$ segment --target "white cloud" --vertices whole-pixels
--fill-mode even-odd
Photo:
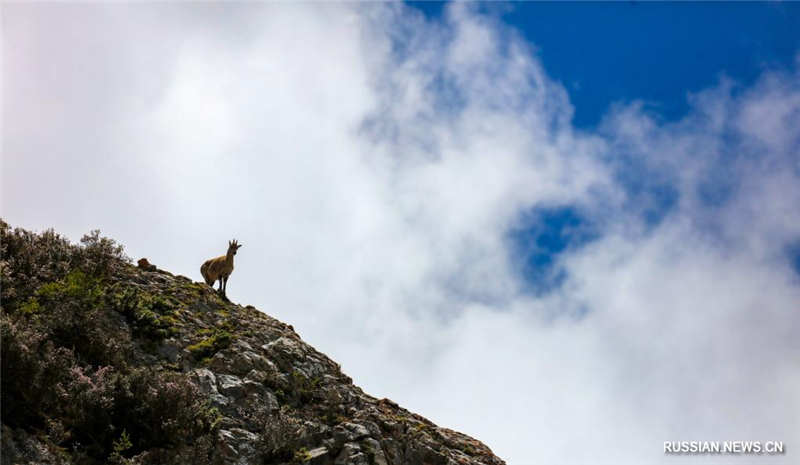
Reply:
[[[36,229],[53,226],[74,238],[96,226],[123,242],[134,257],[146,256],[159,266],[199,279],[198,265],[236,236],[243,244],[229,288],[230,295],[294,325],[303,337],[334,358],[370,393],[392,398],[441,424],[478,437],[511,463],[660,463],[662,441],[685,439],[779,439],[796,448],[800,349],[796,336],[800,283],[785,259],[785,245],[800,236],[794,206],[800,203],[797,160],[800,101],[796,74],[769,71],[758,84],[743,90],[730,81],[691,97],[692,111],[681,121],[663,124],[636,105],[615,108],[595,134],[571,128],[572,106],[563,87],[549,78],[530,46],[498,21],[460,3],[448,8],[444,22],[431,22],[402,5],[237,4],[233,5],[12,5],[4,8],[3,216],[14,224]],[[539,298],[526,293],[507,234],[533,208],[577,205],[602,235],[595,241],[562,254],[557,264],[569,273],[563,286]],[[662,208],[658,197],[635,195],[625,180],[635,178],[646,188],[668,185],[677,199],[659,222],[644,223],[643,211]],[[788,464],[790,454],[769,461]]]

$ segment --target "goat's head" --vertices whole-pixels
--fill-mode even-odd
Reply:
[[[237,251],[242,245],[237,243],[236,239],[231,240],[233,241],[229,241],[228,253],[234,255],[235,255]]]

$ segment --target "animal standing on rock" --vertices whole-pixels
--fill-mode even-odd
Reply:
[[[236,239],[230,241],[226,255],[210,259],[203,263],[200,270],[203,277],[206,283],[213,288],[215,281],[219,280],[219,291],[223,297],[226,297],[226,287],[228,279],[234,268],[234,260],[233,258],[237,251],[242,245],[237,243]]]

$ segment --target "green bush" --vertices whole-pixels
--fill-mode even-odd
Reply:
[[[2,331],[2,398],[3,422],[13,427],[20,427],[32,431],[54,429],[52,425],[59,425],[64,432],[52,438],[56,444],[68,447],[79,444],[88,457],[101,461],[113,453],[114,442],[124,429],[133,441],[132,453],[155,447],[164,447],[201,437],[217,427],[220,413],[208,408],[204,398],[183,374],[156,371],[150,368],[132,368],[125,364],[97,366],[82,363],[80,353],[69,348],[57,346],[38,328],[3,315],[0,324]]]
[[[72,459],[81,463],[127,462],[126,458],[147,450],[181,444],[209,444],[209,437],[219,423],[220,413],[209,408],[204,398],[183,374],[133,366],[135,339],[157,340],[174,332],[174,305],[168,300],[141,292],[126,291],[112,283],[127,261],[120,246],[94,232],[84,237],[80,245],[73,245],[52,231],[36,234],[10,227],[0,220],[2,307],[0,314],[0,388],[3,423],[13,428],[22,428],[64,451],[72,451]],[[230,343],[230,335],[218,334],[214,346]],[[123,316],[129,325],[120,324]]]
[[[18,228],[13,230],[6,222],[0,220],[0,254],[2,258],[0,264],[2,283],[0,297],[4,311],[11,311],[33,294],[43,283],[59,280],[67,274],[74,264],[76,248],[67,240],[51,230],[36,234]]]
[[[100,280],[89,275],[80,270],[73,270],[60,280],[42,285],[19,309],[15,315],[42,331],[56,346],[72,348],[82,362],[94,365],[106,365],[118,363],[130,356],[130,350],[125,349],[130,336],[120,330],[113,320],[106,303],[106,291]]]
[[[203,360],[211,357],[219,351],[225,349],[231,344],[233,337],[228,331],[218,330],[208,337],[197,343],[192,345],[187,348],[197,360]]]
[[[160,296],[154,296],[132,288],[119,289],[120,285],[115,285],[112,289],[108,299],[112,308],[122,314],[131,326],[135,337],[142,337],[154,340],[159,340],[175,334],[177,330],[175,326],[176,320],[170,314],[174,312],[174,305],[166,299]]]
[[[126,465],[131,462],[125,458],[124,453],[133,446],[128,435],[127,430],[124,429],[119,439],[113,442],[113,451],[109,458],[108,462],[112,464]]]
[[[80,245],[74,245],[51,229],[38,234],[19,228],[12,229],[6,222],[0,218],[0,298],[4,311],[11,313],[24,303],[44,284],[62,280],[69,272],[79,270],[95,278],[105,278],[113,272],[131,261],[123,252],[123,247],[111,239],[100,236],[99,231],[95,230],[83,236]]]

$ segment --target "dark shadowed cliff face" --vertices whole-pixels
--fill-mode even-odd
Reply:
[[[70,244],[53,232],[36,234],[2,225],[2,464],[33,463],[222,463],[252,464],[291,463],[330,464],[503,464],[485,445],[465,435],[433,424],[387,399],[375,399],[356,387],[335,362],[302,341],[291,327],[254,309],[225,301],[207,286],[160,270],[146,271],[130,264],[117,244],[96,234],[85,236],[80,246]]]

